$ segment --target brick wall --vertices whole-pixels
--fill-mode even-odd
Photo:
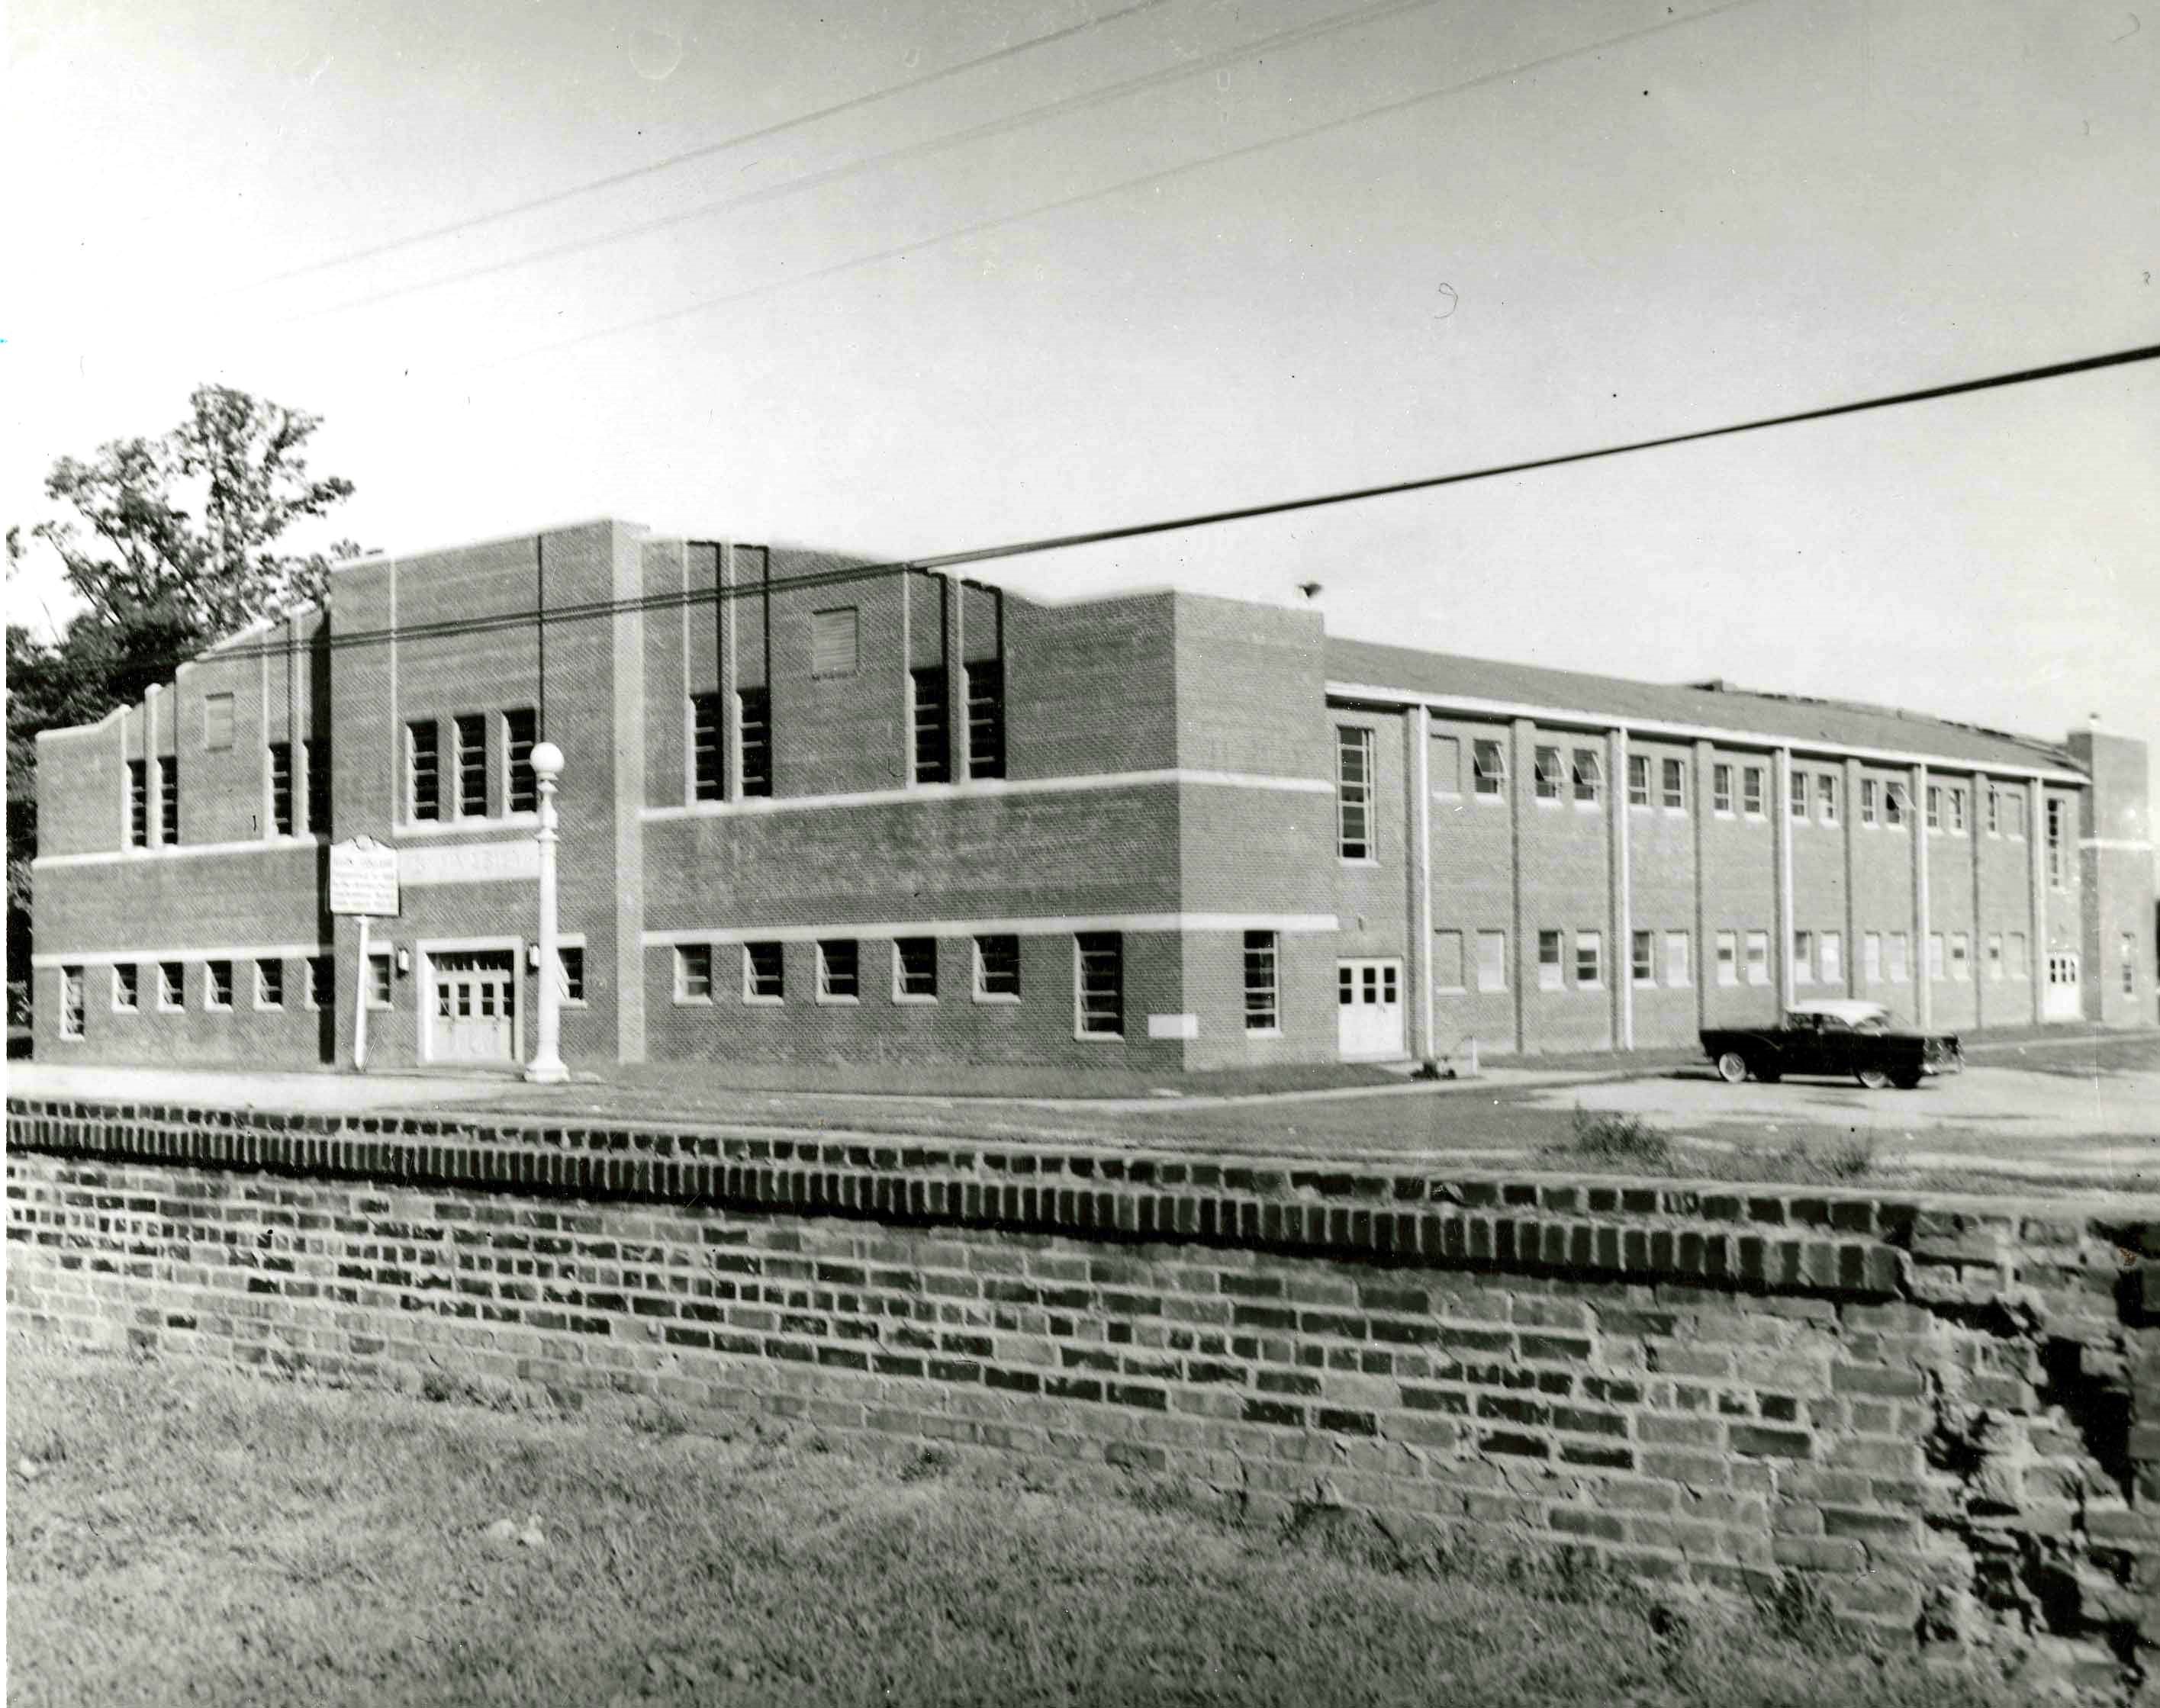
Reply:
[[[361,1381],[414,1384],[432,1369],[485,1383],[609,1389],[1025,1454],[1092,1458],[1171,1477],[1262,1513],[1318,1500],[1510,1546],[1585,1548],[1630,1572],[1727,1594],[1803,1580],[1882,1638],[1990,1648],[2095,1699],[2153,1685],[2160,1659],[2160,1223],[1986,1202],[1611,1180],[1565,1181],[910,1141],[851,1142],[67,1105],[9,1102],[9,1302],[16,1321],[99,1342]]]

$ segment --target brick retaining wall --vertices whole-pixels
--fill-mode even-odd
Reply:
[[[1170,1476],[1261,1513],[1317,1500],[1488,1543],[1580,1546],[1647,1577],[1732,1593],[1802,1578],[1883,1635],[1991,1647],[2063,1683],[2160,1700],[2160,1220],[1856,1191],[1524,1177],[968,1144],[805,1140],[624,1129],[91,1106],[17,1099],[8,1103],[8,1298],[16,1319],[101,1342],[411,1386],[439,1371],[464,1380],[605,1389]]]

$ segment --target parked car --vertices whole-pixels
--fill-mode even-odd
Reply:
[[[1957,1036],[1895,1030],[1885,1005],[1864,1000],[1829,999],[1795,1004],[1778,1025],[1758,1029],[1707,1029],[1700,1034],[1704,1049],[1722,1079],[1736,1084],[1752,1076],[1761,1082],[1774,1082],[1789,1074],[1854,1076],[1865,1088],[1914,1088],[1928,1076],[1960,1072],[1965,1063]]]

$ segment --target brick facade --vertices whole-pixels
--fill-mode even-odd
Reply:
[[[583,977],[562,1032],[572,1062],[736,1056],[1107,1063],[1155,1071],[1332,1059],[1681,1045],[1702,1025],[1769,1020],[1785,998],[1851,994],[1944,1030],[2062,1018],[2128,1025],[2153,1019],[2151,839],[2142,745],[2088,733],[2060,747],[1877,709],[1582,677],[1330,640],[1317,614],[1162,591],[1051,605],[919,570],[728,543],[663,540],[604,522],[336,570],[327,609],[257,626],[96,726],[44,737],[35,916],[39,1052],[59,1059],[322,1062],[348,1054],[361,978],[356,927],[326,913],[327,842],[365,833],[401,849],[404,908],[372,933],[390,958],[388,1006],[369,1015],[369,1059],[392,1066],[447,1059],[443,968],[472,956],[499,963],[509,1012],[493,1051],[526,1053],[535,993],[532,785],[516,777],[516,730],[562,746],[561,926]],[[1123,1002],[1107,1036],[1086,1033],[1077,982],[1081,939],[1113,942]],[[934,938],[935,993],[901,999],[896,942]],[[977,940],[1018,961],[1019,999],[977,999]],[[785,994],[777,1004],[745,1000],[748,944],[777,946]],[[855,946],[853,994],[820,993],[821,943]],[[169,960],[183,963],[177,1010],[155,999]],[[683,951],[709,969],[709,988],[683,992]],[[1356,808],[1341,796],[1345,763],[1362,769]],[[231,1007],[205,1002],[230,967]],[[133,967],[136,1006],[115,1004]]]

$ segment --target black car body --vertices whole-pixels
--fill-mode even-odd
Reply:
[[[1722,1078],[1735,1084],[1750,1077],[1771,1083],[1788,1075],[1851,1076],[1867,1088],[1916,1087],[1927,1077],[1961,1072],[1965,1063],[1956,1036],[1893,1030],[1887,1010],[1877,1004],[1849,999],[1796,1004],[1777,1025],[1757,1029],[1707,1029],[1700,1034],[1704,1049]]]

